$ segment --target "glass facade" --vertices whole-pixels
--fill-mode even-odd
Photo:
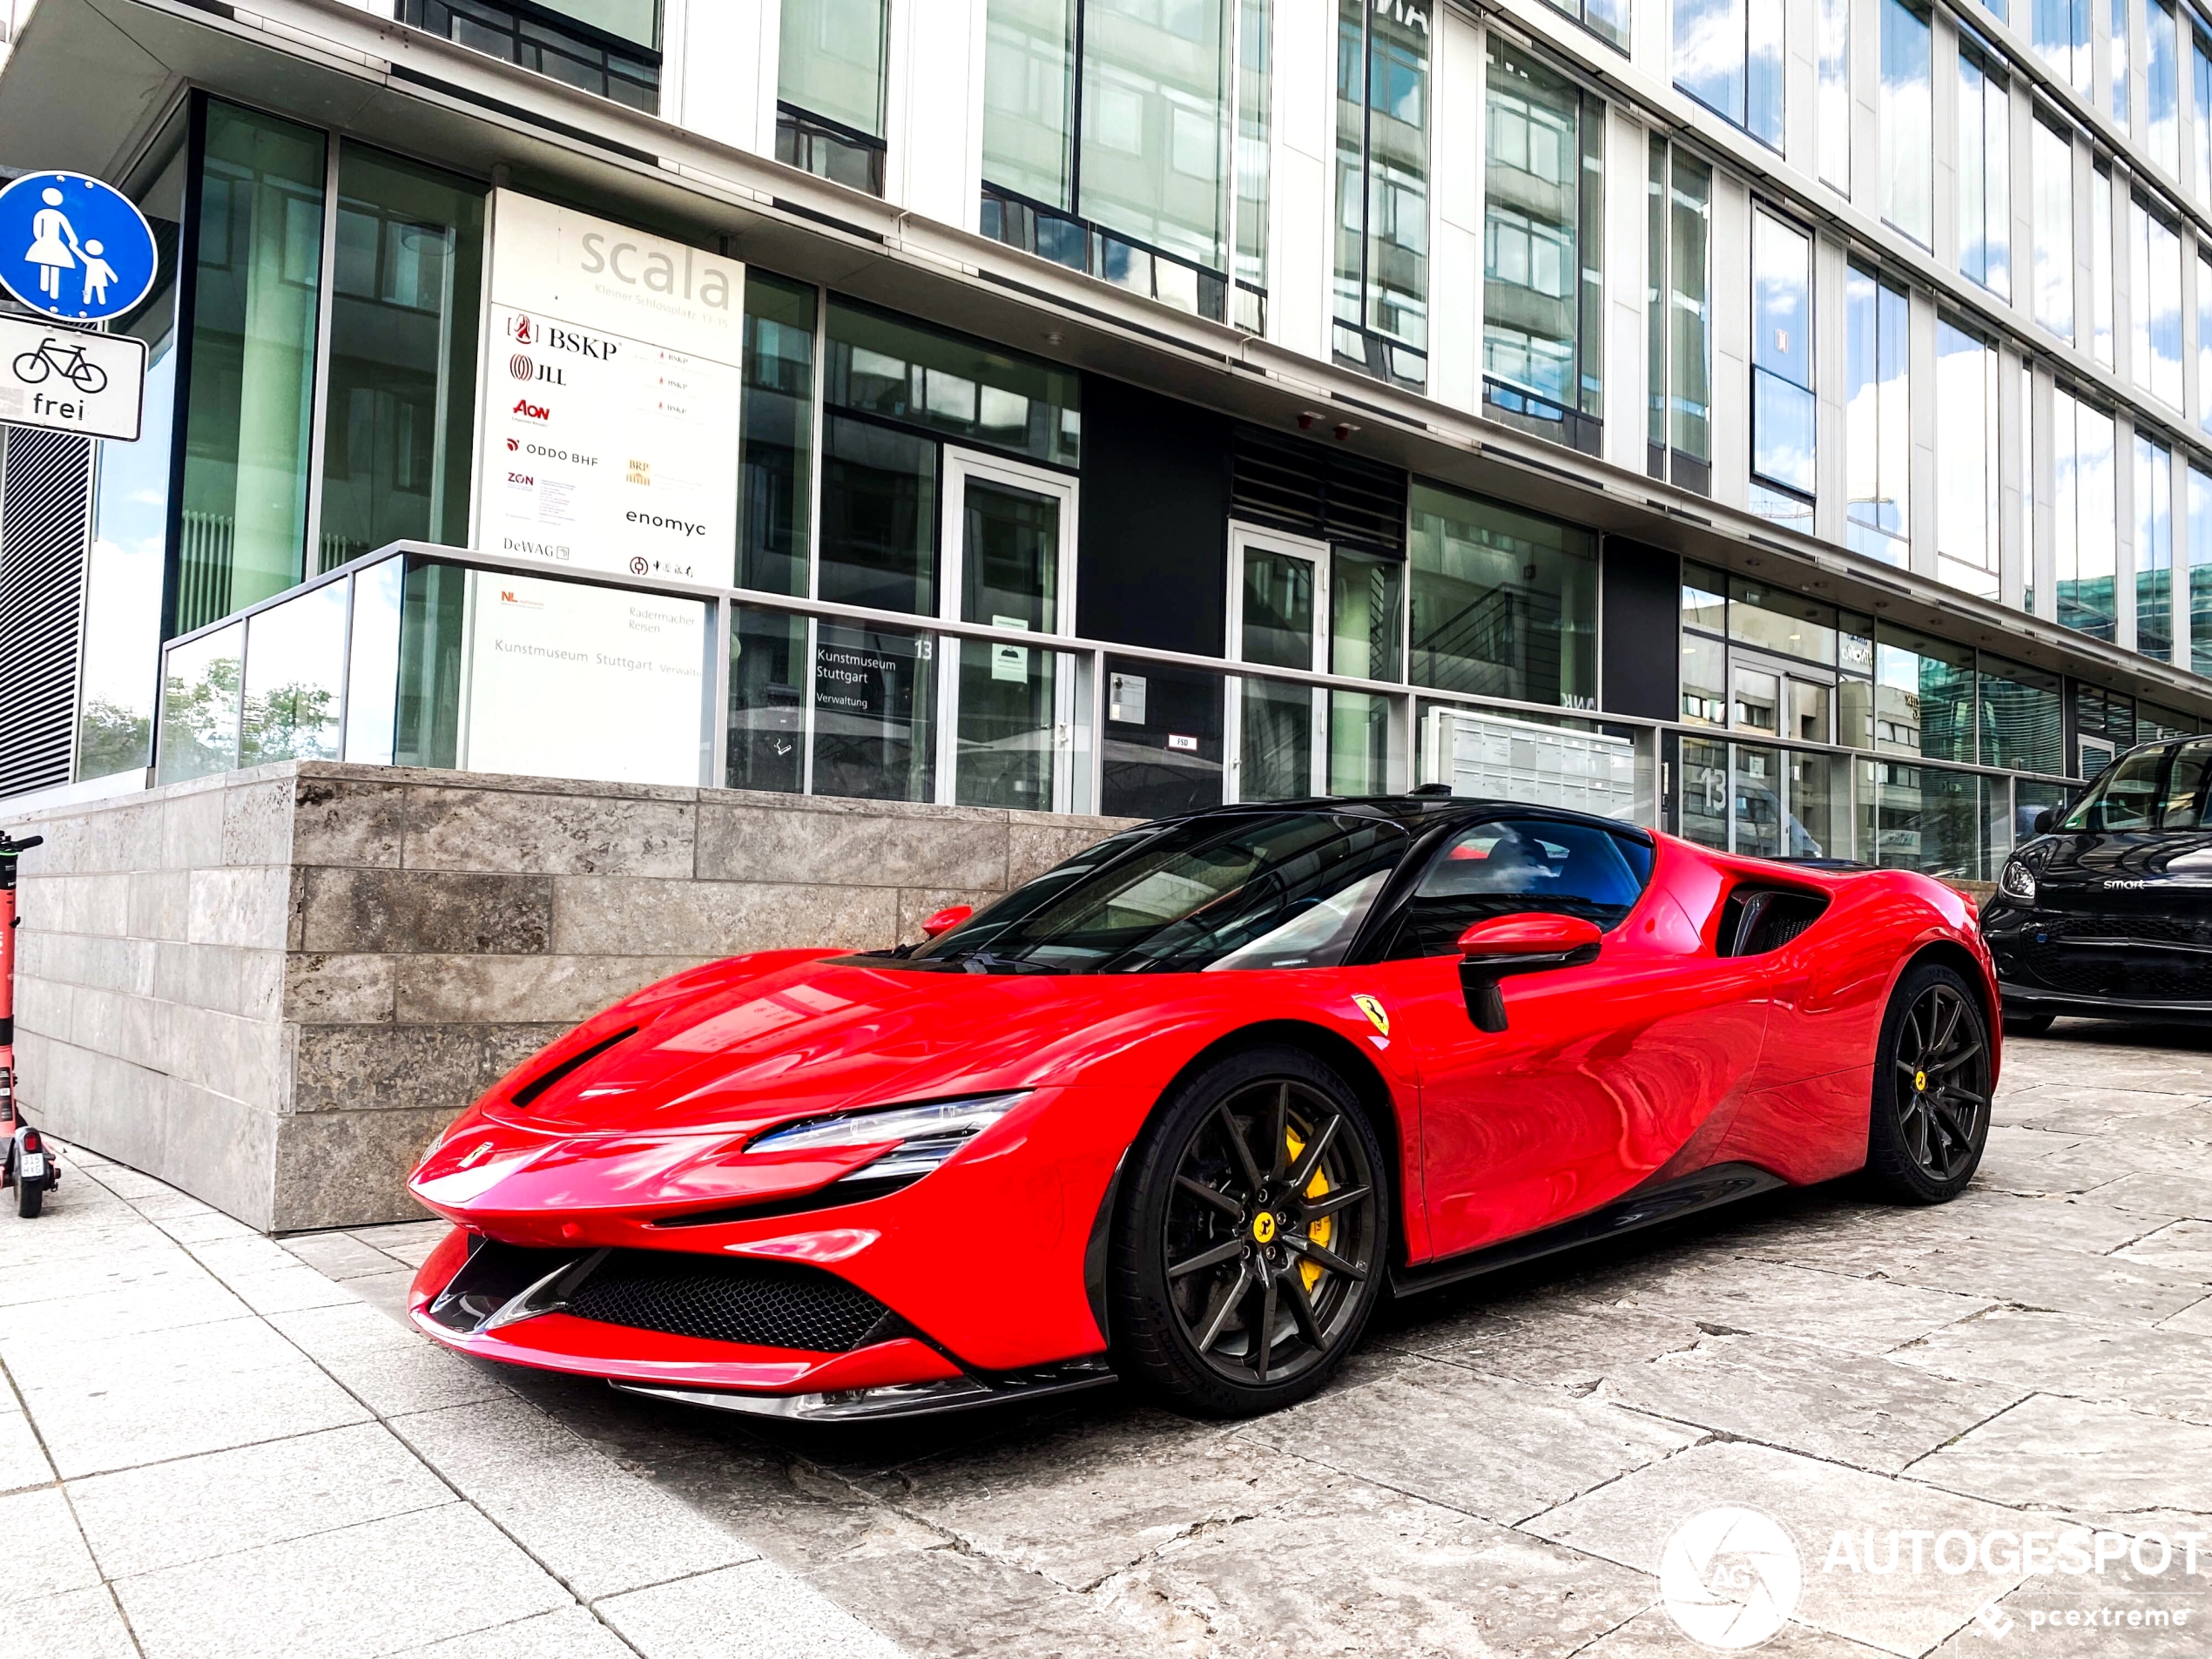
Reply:
[[[1649,145],[1647,270],[1648,273],[1649,381],[1648,466],[1652,475],[1708,493],[1710,487],[1711,369],[1710,238],[1712,179],[1710,167],[1654,136]]]
[[[1676,0],[1674,8],[1673,69],[1675,84],[1681,90],[1770,146],[1780,149],[1784,139],[1785,8],[1759,0]]]
[[[2032,268],[2033,314],[2038,322],[2064,341],[2074,338],[2074,286],[2073,253],[2074,246],[2073,152],[2069,138],[2040,118],[2031,124],[2031,167],[2034,235]]]
[[[1409,550],[1411,669],[1414,685],[1575,709],[1595,707],[1596,547],[1591,533],[1418,481],[1411,495]]]
[[[2181,239],[2175,230],[2150,212],[2141,199],[2131,199],[2129,206],[2130,247],[2129,277],[2133,376],[2136,384],[2177,412],[2182,408],[2183,392]]]
[[[2190,133],[2193,164],[2190,172],[2190,193],[2200,207],[2212,207],[2212,48],[2203,33],[2193,27],[2187,30],[2189,44]]]
[[[2136,649],[2144,655],[2167,660],[2173,657],[2173,481],[2171,451],[2138,433],[2134,442],[2134,560]]]
[[[2186,516],[2188,529],[2188,606],[2190,626],[2189,668],[2199,675],[2212,674],[2212,474],[2193,464],[2188,469]]]
[[[1602,412],[1602,107],[1566,79],[1492,37],[1488,65],[1482,357],[1486,403],[1499,417],[1586,451],[1597,450]],[[1702,289],[1703,255],[1701,238],[1695,254]]]
[[[326,140],[314,130],[219,102],[206,104],[184,443],[182,527],[174,632],[185,632],[281,591],[301,580],[307,523],[324,207]]]
[[[406,23],[573,86],[650,113],[659,108],[659,0],[401,0],[399,14]]]
[[[1751,469],[1756,480],[1809,504],[1815,489],[1817,410],[1813,385],[1812,239],[1807,233],[1762,209],[1755,209],[1752,227],[1752,280]]]
[[[2063,624],[2107,642],[2116,638],[2116,497],[2114,480],[2114,424],[2112,415],[2085,403],[2061,387],[2053,394],[2054,563],[2058,620]]]
[[[1927,15],[1905,0],[1881,0],[1879,105],[1884,168],[1881,212],[1887,223],[1925,246],[1932,246],[1933,125],[1932,32]]]
[[[987,18],[983,134],[984,233],[1192,313],[1256,328],[1264,327],[1268,199],[1271,33],[1266,0],[1220,0],[1160,9],[1101,0],[991,0]],[[1227,307],[1232,264],[1238,286],[1234,313]]]
[[[2035,48],[2062,79],[2085,98],[2091,95],[2094,84],[2090,29],[2092,0],[2027,0],[2032,7],[2032,36]]]
[[[1851,188],[1851,0],[1817,0],[1817,174],[1821,180],[1848,195]]]
[[[1851,546],[1891,563],[1905,563],[1909,523],[1910,425],[1908,301],[1904,291],[1855,264],[1849,267],[1846,284],[1847,326],[1845,415],[1848,487],[1847,528]]]
[[[1334,354],[1338,361],[1418,389],[1426,386],[1428,352],[1431,10],[1425,0],[1379,8],[1360,0],[1339,0],[1336,93],[1336,206],[1333,266]]]
[[[810,0],[780,7],[778,67],[777,159],[850,187],[880,195],[883,186],[886,53],[887,50],[887,0]]]
[[[2113,238],[2115,234],[2112,181],[2109,171],[2101,166],[2093,171],[2091,183],[2090,265],[2091,268],[2092,352],[2097,361],[2107,368],[2114,367]]]
[[[2173,175],[2179,175],[2180,42],[2177,15],[2172,0],[2148,0],[2145,8],[2147,118],[2147,146],[2152,161]]]
[[[1962,45],[1959,63],[1959,265],[1963,273],[2001,298],[2010,295],[2009,93],[2006,84],[1980,51]]]
[[[1937,324],[1935,398],[1940,459],[1936,488],[1938,575],[1946,583],[1986,598],[1998,597],[2000,544],[1997,350],[1980,337],[1942,318]]]
[[[419,539],[458,545],[467,543],[475,379],[475,336],[482,281],[484,195],[481,188],[381,152],[347,145],[340,154],[333,260],[320,527],[315,569],[324,571],[397,539]]]

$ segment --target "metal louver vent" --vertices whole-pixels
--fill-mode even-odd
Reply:
[[[17,428],[7,432],[0,483],[0,798],[70,782],[75,718],[78,641],[90,489],[91,442],[72,434]]]
[[[1236,518],[1401,559],[1406,550],[1407,485],[1406,474],[1317,442],[1287,438],[1251,428],[1239,428],[1235,436],[1231,512]]]

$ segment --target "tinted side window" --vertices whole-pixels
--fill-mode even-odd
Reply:
[[[1618,924],[1635,904],[1650,873],[1652,856],[1648,845],[1595,827],[1534,819],[1497,819],[1468,827],[1440,849],[1415,893],[1392,954],[1399,957],[1454,954],[1460,934],[1475,921],[1530,912],[1563,914],[1586,918],[1608,929]]]

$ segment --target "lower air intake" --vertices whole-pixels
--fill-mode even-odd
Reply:
[[[576,1317],[690,1338],[821,1352],[846,1352],[903,1330],[889,1309],[868,1294],[831,1273],[802,1265],[744,1261],[652,1251],[616,1251],[569,1298],[563,1311]]]

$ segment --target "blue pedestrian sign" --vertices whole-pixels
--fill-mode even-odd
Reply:
[[[158,260],[152,231],[135,204],[112,186],[82,174],[50,171],[24,174],[0,190],[0,282],[21,303],[45,315],[73,322],[97,322],[126,314],[143,300],[155,280]]]

